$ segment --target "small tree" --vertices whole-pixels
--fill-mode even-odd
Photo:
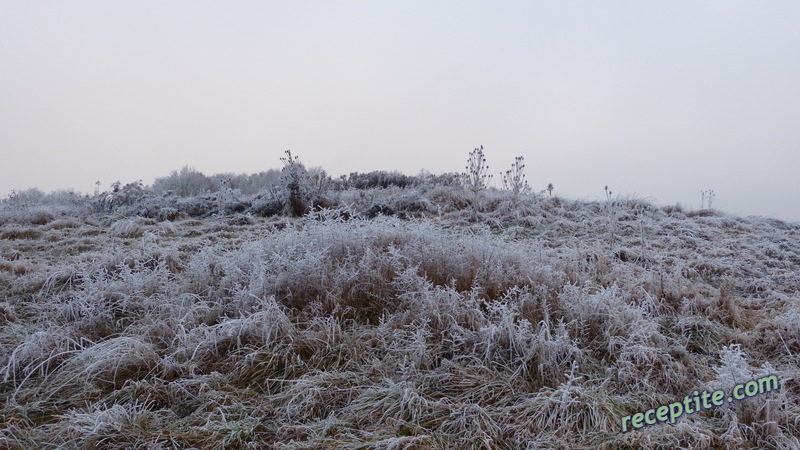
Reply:
[[[511,191],[514,198],[516,198],[520,193],[529,190],[528,182],[525,180],[524,167],[524,157],[520,156],[515,158],[515,160],[510,169],[504,173],[501,173],[503,189]]]
[[[483,153],[483,147],[482,145],[478,148],[476,148],[471,152],[467,162],[466,171],[464,175],[466,185],[474,194],[486,188],[493,175],[488,174],[489,167],[486,163],[486,159]]]
[[[287,149],[285,158],[280,158],[284,165],[282,172],[282,180],[285,185],[288,192],[288,203],[289,211],[292,216],[299,217],[304,215],[309,212],[308,199],[308,191],[305,186],[307,173],[305,168],[299,161],[297,156],[292,156],[291,151]]]
[[[552,197],[552,191],[554,190],[554,186],[553,183],[549,183],[546,188],[546,189],[548,192],[550,197]]]

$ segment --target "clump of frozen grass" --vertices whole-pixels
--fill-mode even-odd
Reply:
[[[130,238],[133,237],[142,237],[143,231],[137,219],[133,219],[125,218],[115,221],[109,228],[108,232],[110,236]]]
[[[439,402],[428,398],[420,390],[416,383],[410,380],[394,380],[386,377],[378,384],[362,390],[343,411],[347,414],[359,419],[363,425],[372,424],[384,424],[396,427],[405,425],[414,428],[428,429],[437,422],[447,410],[446,406]]]
[[[564,324],[560,322],[556,330],[552,330],[552,325],[548,318],[543,320],[538,324],[538,333],[527,319],[521,318],[520,301],[515,305],[511,304],[513,294],[507,294],[503,300],[485,304],[489,323],[478,330],[474,352],[483,356],[484,363],[490,367],[497,365],[504,366],[512,373],[517,373],[535,387],[558,384],[564,371],[569,368],[571,363],[583,359],[576,342],[570,339]]]
[[[691,387],[688,369],[685,362],[675,358],[681,354],[676,343],[668,341],[658,330],[658,324],[648,319],[631,324],[628,335],[612,336],[609,340],[609,353],[616,357],[613,368],[614,378],[620,392],[647,392],[668,391],[679,395]]]
[[[566,286],[563,291],[561,303],[564,307],[565,319],[573,322],[576,333],[585,342],[594,345],[607,347],[610,342],[612,336],[627,335],[632,325],[640,323],[644,318],[640,308],[628,304],[621,296],[620,290],[616,287],[596,289],[591,287],[581,288],[574,286]]]
[[[359,386],[365,385],[368,381],[362,373],[349,371],[343,372],[330,370],[326,371],[315,370],[308,373],[299,378],[292,381],[287,388],[272,398],[281,415],[290,420],[305,420],[323,419],[352,403],[359,390]]]
[[[236,376],[247,382],[257,382],[259,376],[273,378],[282,376],[282,369],[295,365],[295,356],[292,345],[294,337],[300,334],[282,308],[273,297],[264,300],[259,311],[240,318],[220,317],[220,323],[212,325],[202,324],[192,329],[181,332],[175,338],[179,351],[174,355],[179,362],[206,369],[216,368],[240,361]],[[232,370],[232,364],[226,370]]]
[[[0,239],[7,240],[34,240],[40,238],[43,234],[39,227],[29,227],[17,225],[6,226],[0,233]]]
[[[32,271],[33,269],[30,265],[25,262],[14,261],[10,262],[8,261],[0,260],[0,273],[5,272],[18,276],[23,275]],[[2,323],[2,313],[0,313],[0,323]]]
[[[449,406],[449,417],[443,421],[438,430],[448,436],[452,436],[460,448],[491,448],[503,440],[505,432],[503,424],[498,422],[499,417],[495,417],[496,413],[490,409],[474,403],[461,403]]]
[[[6,301],[0,301],[0,325],[8,327],[9,323],[15,322],[18,318],[13,305]]]
[[[481,300],[476,289],[465,293],[460,293],[452,286],[436,286],[425,277],[418,274],[419,268],[412,266],[399,272],[392,283],[398,293],[398,313],[392,316],[399,326],[424,323],[428,327],[454,350],[462,349],[466,351],[467,337],[487,323],[486,317],[481,311]]]
[[[796,308],[791,308],[778,315],[768,324],[764,327],[766,333],[775,334],[769,341],[773,346],[785,351],[787,355],[796,359],[800,357],[800,312]]]
[[[112,333],[120,331],[152,310],[158,303],[157,297],[174,293],[174,286],[170,282],[172,274],[169,270],[168,261],[162,262],[154,257],[146,254],[147,249],[142,249],[141,258],[122,262],[113,255],[108,255],[102,259],[94,259],[78,263],[72,267],[74,274],[71,288],[58,290],[47,286],[41,290],[40,295],[51,300],[42,307],[42,312],[50,315],[51,320],[66,324],[71,324],[84,331],[89,339],[96,339]]]
[[[565,374],[565,381],[555,388],[544,388],[528,396],[508,409],[512,423],[528,428],[535,436],[545,434],[550,439],[567,439],[574,442],[585,441],[589,438],[611,432],[618,432],[618,418],[622,415],[615,399],[606,394],[602,385],[591,383],[575,373],[578,367],[575,363],[569,372]]]
[[[76,351],[58,367],[51,381],[52,390],[51,396],[61,389],[81,390],[84,383],[94,383],[119,387],[123,385],[126,380],[141,378],[149,374],[158,364],[161,359],[152,344],[148,343],[137,337],[127,336],[119,336],[97,343],[86,343],[83,349]]]
[[[34,375],[45,377],[66,358],[79,349],[80,344],[72,339],[61,329],[53,327],[46,331],[36,331],[24,338],[9,355],[6,365],[2,368],[3,382],[19,386],[25,380]]]
[[[83,224],[81,222],[73,218],[60,218],[49,222],[46,226],[47,229],[54,229],[59,230],[80,228]]]
[[[116,404],[108,406],[96,404],[89,406],[86,411],[72,410],[58,417],[58,422],[45,426],[44,434],[49,438],[49,442],[63,448],[98,448],[117,449],[140,448],[160,448],[168,443],[169,439],[157,432],[176,416],[168,410],[153,411],[151,405],[146,402],[133,402],[126,404]]]

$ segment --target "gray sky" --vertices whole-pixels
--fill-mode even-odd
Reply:
[[[283,151],[289,148],[308,166],[321,166],[333,175],[381,169],[416,174],[423,168],[435,173],[463,170],[470,150],[483,144],[495,182],[519,154],[525,157],[529,182],[539,190],[554,182],[556,193],[573,198],[603,198],[603,187],[666,204],[700,207],[700,189],[716,191],[715,207],[739,214],[758,214],[800,221],[800,1],[777,1],[429,2],[350,1],[232,2],[174,1],[0,1],[0,194],[36,186],[45,191],[67,188],[90,193],[98,179],[105,190],[112,181],[153,180],[187,164],[207,174],[223,172],[250,173],[279,167]]]

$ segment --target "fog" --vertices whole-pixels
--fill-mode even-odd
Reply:
[[[373,170],[398,170],[405,173],[462,171],[470,150],[482,144],[496,181],[518,156],[525,156],[529,182],[538,190],[553,182],[556,194],[574,198],[602,198],[606,184],[615,193],[699,208],[701,190],[715,190],[714,207],[737,214],[755,214],[800,221],[800,185],[795,178],[800,165],[800,4],[788,1],[762,2],[679,1],[660,4],[614,1],[591,5],[575,2],[400,2],[238,2],[234,5],[211,2],[79,2],[1,1],[0,6],[0,195],[29,188],[93,191],[95,182],[143,180],[145,184],[187,164],[208,174],[224,172],[250,173],[278,167],[284,150],[291,149],[308,166],[321,166],[334,175]]]

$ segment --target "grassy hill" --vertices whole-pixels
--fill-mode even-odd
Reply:
[[[399,181],[399,174],[368,177],[327,181],[321,173],[306,214],[295,218],[290,196],[273,190],[244,192],[233,178],[216,192],[159,190],[136,183],[87,197],[66,193],[20,195],[0,203],[0,448],[538,448],[741,447],[800,448],[800,224],[764,218],[734,216],[713,210],[688,211],[620,197],[599,203],[496,190],[467,191],[448,177]],[[778,390],[680,417],[674,424],[659,422],[622,433],[622,418],[682,400],[696,391],[724,390],[772,374],[781,382]]]

